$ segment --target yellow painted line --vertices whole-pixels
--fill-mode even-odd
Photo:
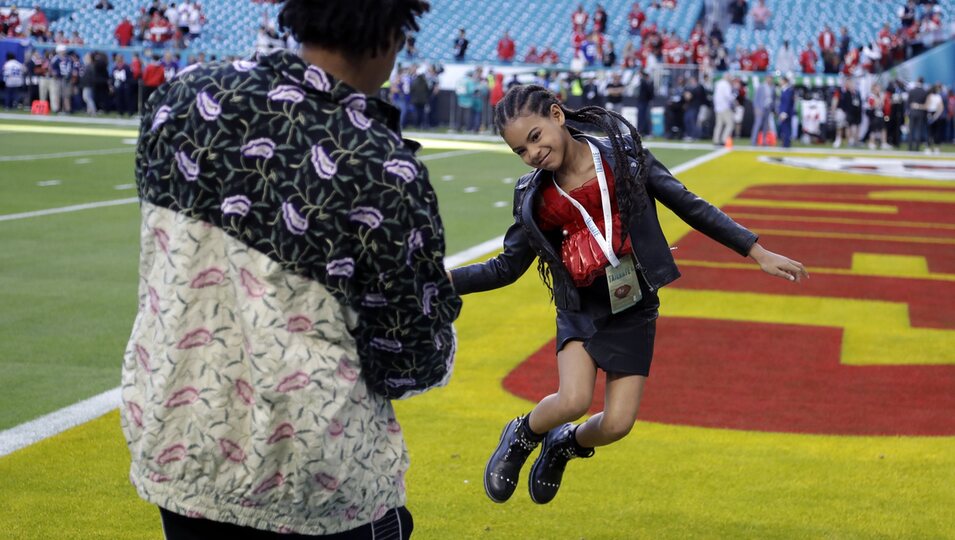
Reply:
[[[898,208],[894,206],[885,205],[869,204],[834,203],[801,201],[786,201],[763,199],[736,198],[726,204],[737,206],[815,210],[891,214],[898,214]]]
[[[10,124],[0,124],[0,132],[29,133],[35,133],[57,135],[83,135],[109,137],[132,138],[138,137],[138,130],[120,129],[103,129],[76,127],[58,126],[41,126]]]
[[[916,190],[890,190],[870,193],[868,198],[876,200],[887,200],[911,202],[944,203],[955,203],[955,191],[938,191]]]
[[[955,365],[955,330],[911,327],[907,303],[847,298],[836,298],[664,288],[661,292],[662,314],[668,316],[776,324],[787,324],[837,328],[843,328],[841,363],[849,365]]]
[[[926,257],[922,256],[877,254],[873,253],[853,253],[851,266],[852,272],[864,275],[878,275],[886,269],[897,275],[902,274],[916,276],[926,276],[930,274]]]
[[[891,267],[872,268],[865,266],[850,269],[817,267],[807,268],[811,276],[822,275],[834,275],[880,277],[898,279],[914,279],[938,281],[950,281],[955,282],[955,274],[912,271],[901,270]],[[752,263],[731,263],[697,260],[678,260],[678,266],[739,270],[760,271],[759,267]]]
[[[843,233],[811,231],[797,231],[764,229],[760,229],[759,233],[770,235],[794,237],[835,239],[847,239],[877,241],[929,244],[955,245],[955,239],[897,235],[885,235],[854,233]]]
[[[873,220],[819,216],[797,216],[774,214],[760,214],[738,213],[734,212],[730,215],[735,219],[750,219],[799,222],[825,223],[840,224],[875,225],[881,226],[955,230],[955,224],[909,221],[877,220]]]

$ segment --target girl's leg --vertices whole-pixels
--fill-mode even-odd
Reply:
[[[544,398],[529,414],[528,421],[530,429],[537,434],[544,434],[556,427],[579,418],[585,415],[593,400],[593,390],[596,378],[596,366],[580,341],[570,341],[558,354],[559,388],[557,392]]]
[[[607,445],[624,438],[630,431],[636,419],[643,390],[647,378],[639,375],[624,375],[608,374],[605,395],[605,410],[591,417],[576,429],[576,440],[581,447],[593,447]]]

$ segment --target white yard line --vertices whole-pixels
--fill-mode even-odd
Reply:
[[[130,204],[138,202],[138,197],[129,198],[89,203],[56,208],[13,214],[0,215],[0,222],[31,218],[79,211],[98,208],[122,205]]]
[[[3,456],[101,416],[120,406],[121,400],[119,386],[104,393],[4,431],[0,432],[0,456]],[[444,258],[447,269],[460,266],[469,261],[483,257],[503,248],[503,235]],[[724,155],[730,151],[721,148],[675,167],[670,171],[674,174],[678,174]],[[138,200],[134,198],[120,201],[106,201],[116,204],[126,204]],[[436,159],[442,154],[436,154],[428,157]],[[92,203],[106,206],[110,204],[100,203]],[[0,216],[1,221],[5,216]]]
[[[98,150],[79,151],[56,153],[27,155],[5,156],[0,156],[0,162],[29,161],[47,159],[55,159],[75,157],[84,157],[94,155],[105,155],[135,152],[135,148],[130,147],[122,148]]]
[[[118,126],[140,126],[140,120],[136,117],[123,119],[119,118],[93,118],[85,116],[47,115],[27,115],[7,113],[0,113],[0,120],[9,120],[26,122],[49,123],[88,124]]]

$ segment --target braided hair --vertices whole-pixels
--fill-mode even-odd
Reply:
[[[423,0],[285,0],[278,18],[281,27],[289,29],[298,42],[343,52],[358,58],[368,53],[374,56],[389,49],[404,34],[417,32],[419,28],[418,18],[431,9],[429,1]]]
[[[627,229],[632,217],[640,215],[645,209],[649,201],[646,191],[647,176],[646,155],[638,130],[618,113],[594,106],[572,109],[565,107],[554,93],[539,85],[519,85],[510,89],[495,107],[493,120],[498,132],[502,132],[507,124],[517,117],[529,115],[549,116],[552,105],[559,105],[567,120],[585,129],[589,127],[598,129],[609,136],[614,162],[615,193],[622,226]],[[636,175],[631,172],[621,126],[627,128],[633,141],[638,167]],[[541,258],[538,262],[538,272],[553,297],[551,266],[559,261],[545,261]]]

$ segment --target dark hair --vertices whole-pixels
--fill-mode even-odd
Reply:
[[[558,104],[567,120],[585,128],[589,126],[597,128],[608,136],[611,144],[614,162],[615,194],[622,224],[626,228],[630,222],[631,216],[640,215],[648,203],[646,184],[648,173],[645,153],[640,135],[634,126],[618,113],[594,106],[572,109],[565,107],[554,93],[539,85],[518,85],[510,89],[494,109],[494,124],[500,133],[509,122],[521,116],[534,114],[546,117],[550,115],[551,107]],[[628,155],[621,126],[627,129],[632,140],[638,165],[637,175],[633,174],[628,164]],[[538,259],[538,272],[553,297],[550,262]]]
[[[297,41],[306,44],[343,52],[356,57],[371,53],[372,57],[388,49],[405,33],[417,32],[419,28],[417,19],[430,9],[429,1],[423,0],[286,0],[278,17],[281,28],[289,30]]]

